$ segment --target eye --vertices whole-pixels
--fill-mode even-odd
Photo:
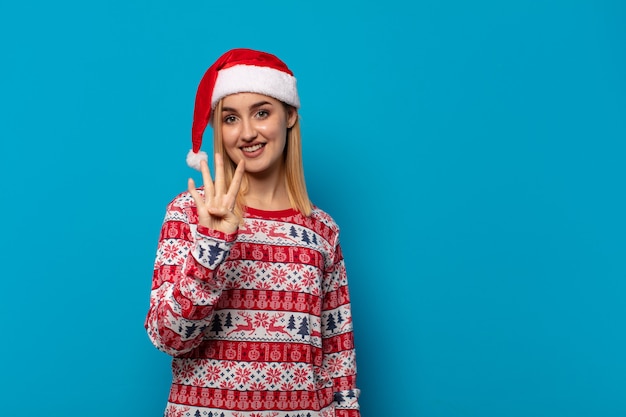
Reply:
[[[236,117],[233,115],[228,115],[223,118],[223,123],[226,124],[232,124],[236,122]]]
[[[268,117],[270,113],[269,112],[269,111],[264,109],[260,109],[256,114],[256,117],[260,119],[264,119]]]

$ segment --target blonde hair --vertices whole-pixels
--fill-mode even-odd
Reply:
[[[292,127],[287,129],[287,139],[284,152],[284,158],[285,178],[290,205],[307,217],[312,213],[313,205],[308,196],[304,175],[302,155],[302,145],[299,116],[298,116],[295,123]],[[224,162],[224,174],[227,188],[230,185],[236,168],[236,164],[232,160],[225,151],[222,138],[222,120],[220,116],[222,112],[223,98],[217,104],[213,112],[212,122],[214,143],[214,152],[222,155]],[[242,217],[245,210],[245,195],[248,190],[248,183],[245,174],[238,194],[234,212]],[[286,112],[293,111],[297,111],[295,108],[283,103]]]

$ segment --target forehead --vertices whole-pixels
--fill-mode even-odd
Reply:
[[[275,105],[279,105],[281,102],[274,98],[261,94],[244,92],[246,93],[238,93],[229,95],[223,98],[223,107],[236,108],[242,107],[246,108],[257,105],[260,103],[269,103]]]

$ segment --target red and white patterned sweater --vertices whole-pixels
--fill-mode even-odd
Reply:
[[[295,210],[271,211],[247,209],[243,226],[234,234],[225,234],[198,225],[195,204],[189,193],[185,192],[176,197],[168,206],[159,241],[154,270],[149,310],[145,324],[150,339],[156,347],[172,356],[173,380],[164,416],[214,417],[360,417],[356,384],[356,366],[351,312],[346,272],[339,241],[339,229],[331,217],[317,207],[308,218]]]

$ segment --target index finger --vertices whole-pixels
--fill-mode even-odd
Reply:
[[[215,153],[214,157],[215,165],[215,195],[223,195],[225,187],[224,182],[224,163],[222,155],[219,153]]]
[[[213,180],[210,173],[207,162],[203,160],[200,165],[205,193],[205,200],[212,198],[214,194],[214,187]]]
[[[196,207],[201,207],[203,204],[203,200],[201,196],[199,194],[196,189],[195,181],[191,178],[189,178],[188,181],[188,190],[189,192],[196,204]]]
[[[233,206],[239,191],[245,170],[245,164],[243,158],[238,164],[232,179],[227,195],[227,199]]]

